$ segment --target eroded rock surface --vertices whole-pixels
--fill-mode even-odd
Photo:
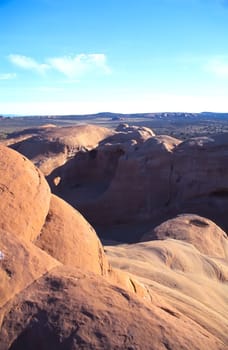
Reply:
[[[0,145],[0,224],[0,228],[6,231],[29,240],[35,239],[40,232],[49,209],[50,195],[50,189],[42,173],[26,158],[20,155],[16,152],[4,146]]]
[[[46,127],[41,127],[34,130],[30,129],[23,132],[16,133],[11,140],[7,140],[11,147],[32,160],[35,165],[39,167],[46,176],[50,174],[52,170],[60,166],[77,153],[80,149],[85,148],[89,149],[93,148],[103,139],[114,133],[109,129],[92,125],[80,125],[72,127],[54,127],[50,125]]]
[[[160,135],[156,136],[147,134],[143,139],[132,139],[132,132],[124,133],[122,131],[110,137],[108,143],[106,139],[101,142],[99,146],[89,152],[81,152],[68,163],[61,168],[61,183],[53,189],[56,193],[80,210],[87,219],[97,227],[104,225],[112,230],[113,225],[142,224],[150,223],[154,227],[165,220],[181,213],[189,213],[201,215],[214,221],[226,231],[228,231],[228,219],[226,213],[228,202],[228,141],[227,134],[217,135],[209,137],[194,138],[183,142],[172,137]],[[141,233],[146,232],[147,226]],[[118,239],[114,234],[113,239]]]
[[[117,286],[111,285],[99,276],[93,275],[84,275],[79,271],[63,267],[54,269],[21,293],[11,302],[6,305],[4,309],[5,316],[2,325],[0,336],[1,349],[29,349],[32,343],[34,350],[52,348],[57,350],[62,349],[146,349],[150,350],[171,349],[190,349],[206,349],[219,350],[225,349],[224,343],[210,333],[201,326],[184,315],[175,311],[174,307],[169,308],[163,304],[158,306],[140,302],[132,295]]]
[[[35,242],[35,244],[52,256],[64,264],[73,267],[77,267],[89,271],[104,275],[108,275],[109,265],[104,254],[103,248],[97,236],[95,231],[89,223],[84,218],[80,213],[64,201],[56,196],[52,195],[51,199],[50,208],[44,225],[40,234]]]
[[[183,214],[178,216],[163,223],[154,229],[148,232],[142,237],[142,241],[160,240],[169,239],[175,239],[190,243],[196,247],[201,253],[214,257],[228,259],[228,238],[226,234],[223,230],[210,220],[197,215],[189,214]]]

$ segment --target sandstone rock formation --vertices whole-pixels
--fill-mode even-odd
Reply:
[[[80,125],[73,127],[54,127],[51,125],[34,129],[30,129],[12,135],[13,140],[7,140],[11,147],[32,160],[35,165],[39,167],[44,174],[48,175],[52,170],[65,163],[65,161],[77,153],[80,149],[85,148],[90,149],[94,147],[103,139],[113,134],[112,130],[101,127],[90,125]]]
[[[226,213],[228,202],[228,155],[228,139],[226,133],[204,137],[195,137],[183,142],[174,138],[163,135],[155,136],[153,131],[147,128],[130,126],[126,124],[121,124],[115,131],[90,125],[67,128],[49,128],[39,131],[39,135],[12,146],[25,154],[39,166],[46,175],[53,192],[60,196],[82,212],[89,221],[97,227],[104,225],[111,231],[114,225],[125,226],[130,223],[136,225],[147,225],[141,231],[141,235],[146,232],[150,225],[154,227],[163,221],[181,213],[192,213],[207,217],[215,222],[228,232],[228,221]],[[113,239],[120,239],[114,235]]]
[[[194,245],[185,241],[168,238],[164,240],[159,240],[133,244],[106,246],[105,250],[112,265],[120,269],[133,273],[143,284],[148,286],[151,292],[153,304],[167,303],[169,311],[175,309],[177,314],[183,314],[196,324],[207,330],[225,344],[228,344],[228,338],[227,334],[228,324],[227,316],[228,308],[228,259],[218,255],[216,236],[211,241],[211,251],[213,243],[215,246],[214,253],[212,250],[210,256],[201,253],[195,246],[199,246],[202,239],[195,240]],[[200,344],[199,349],[203,348],[204,344]],[[166,304],[162,309],[168,309]],[[194,335],[194,325],[192,329]]]
[[[213,208],[217,211],[221,204],[226,204],[226,163],[222,169],[221,159],[216,159],[220,151],[226,161],[226,140],[219,137],[184,142],[165,136],[155,136],[148,130],[135,129],[126,131],[129,126],[121,125],[120,130],[105,136],[97,147],[77,153],[69,162],[52,171],[51,175],[60,175],[61,180],[55,188],[63,195],[72,192],[72,200],[84,209],[93,220],[106,224],[107,233],[114,222],[126,224],[130,222],[137,229],[147,221],[150,228],[144,238],[154,240],[127,245],[114,244],[103,248],[92,227],[79,213],[61,199],[51,194],[43,175],[25,157],[0,145],[0,210],[0,350],[92,349],[177,350],[227,350],[228,260],[226,234],[218,226],[208,219],[191,214],[179,216],[153,229],[155,223],[176,210],[181,211],[180,204],[193,204],[191,194],[197,202],[197,192],[201,198],[211,193],[218,199]],[[188,161],[184,155],[197,153],[196,148],[200,155],[189,169],[197,174],[198,186],[194,183],[191,188],[187,174],[182,178],[181,165]],[[200,162],[207,166],[210,184],[203,184],[204,169],[200,168]],[[221,181],[214,179],[215,174],[221,174]],[[131,132],[135,135],[135,139],[128,138]],[[189,186],[181,190],[180,184]],[[203,163],[207,153],[209,160]],[[107,260],[105,251],[111,264]]]
[[[105,280],[98,276],[92,275],[84,275],[79,271],[63,267],[53,270],[35,282],[4,307],[5,316],[0,335],[1,348],[14,350],[23,349],[30,349],[31,345],[34,350],[47,349],[63,350],[74,349],[143,349],[147,350],[174,349],[188,350],[189,346],[193,349],[200,349],[225,350],[223,342],[211,334],[201,326],[174,309],[164,305],[156,306],[140,301],[132,295],[116,286],[108,284]]]
[[[208,137],[199,137],[190,139],[178,145],[174,153],[171,181],[170,201],[170,205],[176,214],[187,212],[198,214],[209,218],[217,223],[228,232],[228,219],[227,215],[228,195],[228,133],[223,133]]]
[[[108,274],[109,266],[103,251],[103,248],[94,230],[88,222],[83,217],[83,216],[68,204],[61,199],[53,195],[52,195],[48,214],[44,225],[35,243],[35,244],[62,263],[72,267],[79,267],[99,274],[106,275]]]
[[[226,211],[228,204],[228,143],[227,134],[217,135],[207,137],[195,138],[182,142],[172,137],[160,135],[156,136],[146,134],[145,138],[134,139],[131,131],[127,132],[118,131],[116,134],[100,142],[99,146],[90,151],[79,152],[76,157],[59,169],[61,179],[61,183],[53,189],[56,193],[80,210],[95,227],[108,226],[111,232],[113,225],[126,225],[130,223],[136,225],[149,225],[141,231],[142,235],[150,225],[154,227],[166,219],[182,213],[198,214],[210,218],[228,232],[228,222]],[[111,239],[120,239],[114,235]],[[123,126],[123,130],[127,130],[127,126]],[[52,175],[56,177],[55,170]]]
[[[142,237],[142,241],[160,240],[169,239],[175,239],[190,243],[196,247],[201,253],[214,257],[228,259],[228,238],[225,232],[211,221],[205,218],[201,217],[197,215],[189,214],[182,214],[161,224],[153,230],[147,233]]]
[[[143,140],[129,139],[128,133],[125,142],[119,143],[106,143],[107,140],[103,140],[97,148],[89,152],[79,152],[76,157],[62,167],[61,172],[61,183],[53,190],[63,198],[70,202],[73,206],[77,208],[95,225],[108,225],[112,226],[117,223],[121,224],[143,222],[150,220],[153,212],[153,217],[160,216],[161,208],[166,208],[168,204],[170,195],[170,171],[173,149],[182,141],[166,136],[150,136],[149,131],[147,135]],[[118,134],[111,137],[118,140]],[[58,174],[53,173],[54,177]]]
[[[0,228],[6,231],[11,232],[18,236],[23,237],[28,240],[32,240],[36,238],[40,231],[44,223],[49,208],[50,194],[50,189],[42,174],[29,160],[10,149],[0,145],[0,213]]]
[[[1,229],[0,232],[0,253],[1,251],[0,260],[0,309],[8,301],[40,277],[56,266],[60,265],[60,263],[35,246],[30,242],[25,241],[22,237],[18,237],[13,233],[6,232]],[[3,315],[0,311],[0,319]]]

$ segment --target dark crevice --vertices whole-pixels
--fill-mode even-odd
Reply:
[[[135,293],[137,292],[134,282],[133,283],[132,279],[130,279],[130,282],[132,286]]]
[[[168,313],[172,316],[179,318],[178,316],[179,316],[177,313],[172,310],[169,309],[165,307],[161,307],[162,310]]]
[[[214,191],[209,194],[210,197],[221,198],[225,198],[223,199],[227,198],[228,200],[228,189],[221,189]]]
[[[89,155],[90,159],[95,159],[97,155],[98,151],[97,149],[91,149],[93,150],[89,151]]]
[[[205,221],[197,219],[193,219],[189,221],[189,223],[199,227],[206,227],[210,225]]]
[[[172,178],[174,167],[173,161],[171,160],[170,170],[169,174],[168,183],[169,192],[168,195],[168,199],[165,204],[166,208],[167,207],[170,205],[172,198]]]

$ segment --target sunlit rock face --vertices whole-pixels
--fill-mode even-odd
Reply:
[[[189,349],[190,344],[192,349],[225,349],[225,343],[198,324],[168,305],[163,303],[158,306],[141,301],[128,292],[108,283],[98,275],[83,275],[80,271],[63,267],[52,270],[18,295],[4,307],[4,320],[2,324],[0,336],[1,344],[1,349],[29,349],[32,343],[34,349],[127,349],[166,349],[168,344],[170,349]]]
[[[225,232],[218,226],[210,220],[200,216],[192,214],[183,214],[171,219],[164,222],[160,225],[144,234],[141,240],[143,241],[160,240],[173,239],[183,241],[191,244],[195,247],[202,253],[210,256],[219,258],[228,259],[228,238]]]
[[[0,145],[0,220],[0,228],[6,231],[13,232],[14,234],[27,240],[34,240],[40,232],[45,220],[49,208],[50,196],[51,196],[49,187],[41,171],[34,166],[28,159],[20,155],[16,152],[10,149]]]
[[[76,267],[103,275],[108,275],[109,265],[104,253],[103,248],[97,236],[95,231],[79,212],[64,201],[56,196],[52,195],[48,214],[45,222],[40,234],[36,239],[35,244],[50,255],[65,265]]]

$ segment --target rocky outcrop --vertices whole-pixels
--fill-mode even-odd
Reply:
[[[193,245],[202,253],[210,256],[219,258],[228,259],[228,238],[225,232],[219,227],[210,220],[197,215],[189,214],[183,214],[178,216],[163,223],[151,231],[146,233],[142,238],[142,241],[160,240],[169,239],[175,239],[187,242]]]
[[[17,237],[14,233],[7,232],[0,229],[0,306],[0,320],[3,315],[1,312],[1,307],[18,293],[29,286],[29,285],[52,269],[60,264],[60,263],[38,248],[31,243],[25,240],[21,237]]]
[[[103,275],[108,275],[109,265],[104,253],[103,248],[97,236],[95,231],[79,212],[64,201],[56,196],[52,195],[48,214],[44,225],[40,233],[35,242],[36,245],[53,257],[65,265],[76,267]]]
[[[13,134],[12,135],[13,140],[7,140],[11,147],[27,157],[47,176],[52,172],[52,170],[62,165],[69,159],[74,156],[77,152],[83,148],[89,149],[93,148],[103,139],[113,134],[112,130],[101,127],[90,125],[80,125],[72,127],[55,127],[48,125],[50,126],[34,129],[30,129]]]
[[[227,134],[216,135],[208,137],[193,138],[183,142],[174,138],[162,135],[156,136],[147,134],[143,139],[133,139],[132,131],[123,133],[121,129],[128,130],[128,126],[123,126],[116,134],[101,142],[99,146],[89,152],[81,152],[73,159],[61,168],[61,183],[53,189],[58,194],[77,208],[96,226],[109,225],[110,231],[113,225],[142,224],[149,224],[154,227],[170,217],[186,212],[207,217],[214,221],[228,232],[228,222],[226,212],[228,201],[228,149]],[[116,239],[115,234],[111,239]]]
[[[227,216],[228,194],[228,134],[219,134],[214,136],[193,138],[183,142],[176,149],[174,153],[172,178],[171,179],[171,184],[170,205],[173,211],[177,214],[185,212],[198,214],[209,218],[217,223],[228,232],[228,220]]]
[[[180,141],[170,137],[164,136],[156,136],[148,139],[140,145],[138,144],[131,146],[126,153],[119,158],[118,166],[116,170],[115,175],[108,189],[98,201],[95,211],[90,210],[89,217],[94,223],[98,214],[99,205],[101,206],[105,220],[122,223],[127,222],[142,221],[151,219],[151,215],[156,216],[160,209],[168,205],[170,193],[170,172],[172,157],[172,152],[175,147]]]
[[[0,145],[0,213],[0,228],[8,232],[12,232],[16,235],[24,238],[27,240],[34,240],[40,232],[45,220],[49,208],[50,196],[50,189],[43,175],[29,160],[10,149]]]
[[[208,330],[225,344],[228,342],[227,331],[228,323],[227,319],[228,271],[227,258],[224,258],[224,252],[222,251],[220,256],[217,249],[217,236],[211,239],[211,250],[214,243],[215,247],[214,250],[217,256],[212,252],[211,256],[202,253],[193,245],[184,240],[170,239],[150,241],[128,245],[118,245],[106,246],[105,249],[111,263],[116,268],[133,273],[143,284],[148,286],[151,292],[153,304],[159,305],[168,312],[174,311],[175,315],[183,314],[195,324],[200,325],[204,330]],[[198,238],[198,245],[199,247],[203,237]],[[194,335],[194,327],[192,324],[192,330]],[[201,344],[199,349],[205,345]],[[187,347],[191,348],[190,343]],[[195,237],[195,246],[197,238]]]

